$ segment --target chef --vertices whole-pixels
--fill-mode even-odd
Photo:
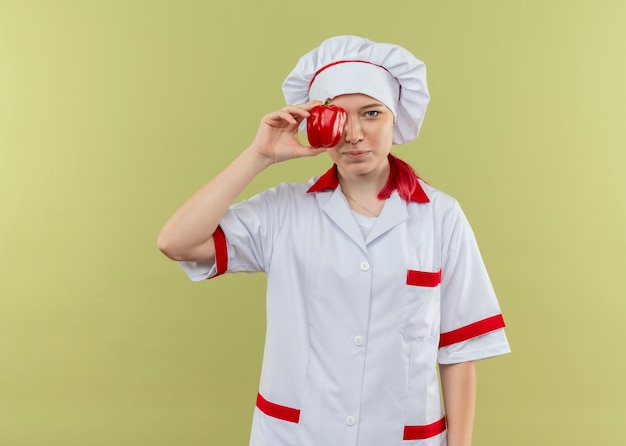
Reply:
[[[393,145],[403,144],[417,137],[429,99],[424,63],[398,45],[375,42],[355,36],[339,36],[328,39],[301,58],[282,86],[287,105],[264,116],[252,143],[235,160],[180,207],[162,229],[157,243],[162,252],[179,263],[194,282],[237,272],[265,272],[267,279],[267,330],[260,384],[253,416],[250,446],[385,446],[389,445],[466,446],[471,444],[476,389],[474,361],[509,353],[503,318],[471,228],[457,200],[423,182],[409,165],[390,153]],[[283,183],[234,205],[236,198],[259,173],[275,163],[327,153],[332,167],[306,183]],[[346,114],[338,143],[332,147],[313,147],[299,142],[298,131],[324,102]]]

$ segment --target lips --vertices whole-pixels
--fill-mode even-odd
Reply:
[[[354,159],[359,159],[364,157],[368,155],[370,151],[353,150],[351,151],[346,151],[341,154],[345,156]]]

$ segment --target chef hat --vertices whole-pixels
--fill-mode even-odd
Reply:
[[[283,93],[288,104],[299,104],[314,100],[324,101],[329,98],[344,94],[359,93],[368,95],[385,104],[394,114],[395,120],[393,143],[403,144],[416,138],[421,126],[427,105],[430,97],[427,89],[425,64],[404,48],[394,44],[374,42],[357,36],[336,36],[323,41],[321,45],[300,58],[296,66],[283,83]],[[305,131],[307,122],[302,122],[301,129]]]

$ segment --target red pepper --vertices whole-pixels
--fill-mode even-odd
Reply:
[[[336,146],[340,142],[346,121],[346,113],[343,108],[333,105],[328,105],[331,99],[329,97],[323,105],[314,106],[310,111],[310,115],[307,119],[307,135],[309,143],[313,148],[318,148],[323,147],[328,148]]]

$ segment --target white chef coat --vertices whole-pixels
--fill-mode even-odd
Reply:
[[[501,312],[472,231],[457,201],[421,181],[409,204],[394,192],[365,238],[340,190],[335,167],[307,184],[281,184],[229,208],[214,236],[216,247],[216,264],[180,262],[191,279],[197,281],[229,272],[265,272],[267,276],[267,331],[259,391],[252,426],[250,446],[380,446],[397,445],[446,446],[446,432],[436,362],[444,364],[477,360],[510,352]]]

